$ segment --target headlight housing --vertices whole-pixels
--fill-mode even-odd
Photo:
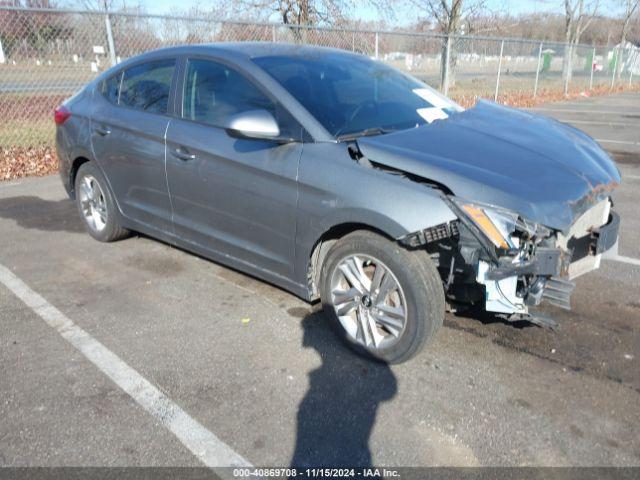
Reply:
[[[484,237],[495,247],[502,250],[518,249],[522,244],[522,240],[535,240],[547,237],[553,232],[547,228],[536,223],[522,218],[516,213],[503,208],[470,201],[457,197],[452,196],[448,197],[456,207],[460,215],[464,215],[465,219],[471,222]]]
[[[496,207],[467,201],[457,197],[449,197],[452,201],[464,215],[466,219],[470,220],[493,245],[498,248],[507,250],[511,248],[518,248],[511,237],[516,227],[519,218],[516,213]]]

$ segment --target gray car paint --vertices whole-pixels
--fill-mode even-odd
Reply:
[[[443,184],[455,194],[469,200],[495,205],[518,213],[527,219],[558,230],[566,230],[579,215],[596,202],[609,195],[620,182],[620,175],[614,163],[595,141],[583,133],[554,120],[481,100],[476,107],[454,115],[447,119],[412,129],[381,136],[358,139],[358,144],[364,155],[372,161],[393,167]]]
[[[174,118],[167,131],[167,158],[166,171],[173,208],[173,217],[176,235],[205,249],[224,252],[238,259],[253,264],[279,275],[293,277],[297,207],[297,169],[302,150],[302,143],[279,144],[275,142],[232,138],[222,129]],[[187,152],[196,158],[184,160],[174,156],[177,150]]]
[[[92,147],[95,159],[108,179],[123,215],[155,228],[166,230],[172,230],[171,208],[164,167],[165,143],[164,137],[169,121],[169,117],[140,111],[110,104],[101,94],[94,95],[94,108],[91,114]]]
[[[96,99],[84,93],[67,103],[73,114],[57,133],[64,186],[73,195],[72,178],[79,151],[85,159],[98,160],[115,194],[121,225],[154,236],[272,282],[304,298],[311,298],[307,279],[312,252],[324,234],[341,225],[359,225],[373,228],[393,238],[456,219],[436,188],[352,160],[345,143],[338,143],[305,109],[274,80],[249,60],[252,56],[271,54],[319,54],[326,49],[274,44],[244,43],[176,47],[152,52],[130,59],[104,73],[86,88]],[[394,134],[361,139],[357,142],[367,158],[445,185],[460,196],[510,207],[549,226],[564,226],[570,217],[563,205],[588,203],[598,184],[619,181],[619,175],[606,155],[586,136],[544,119],[518,114],[509,110],[481,105],[448,120]],[[167,197],[173,204],[170,229],[161,214],[149,222],[142,219],[145,207],[129,211],[124,205],[129,190],[121,186],[126,170],[111,174],[115,154],[128,155],[117,146],[98,146],[94,154],[87,149],[87,138],[96,138],[84,116],[88,104],[104,101],[96,89],[104,78],[139,61],[192,55],[202,56],[226,62],[271,93],[303,127],[307,140],[284,145],[254,140],[239,141],[220,129],[205,127],[177,118],[179,100],[173,91],[169,116],[155,115],[153,121],[141,116],[130,117],[118,106],[105,117],[100,109],[92,110],[92,122],[112,121],[123,129],[125,117],[142,131],[149,120],[155,140],[144,147],[145,162],[128,161],[133,184],[155,192],[146,199],[162,203],[162,187],[159,180],[164,174]],[[576,179],[575,165],[554,164],[551,148],[534,148],[529,133],[544,142],[546,134],[567,153],[586,155],[588,166],[598,172],[586,177],[597,184],[591,191]],[[537,194],[517,174],[542,175],[551,182],[547,187],[539,179]],[[180,146],[199,155],[191,165],[170,154]],[[555,190],[557,170],[571,183],[571,188]],[[167,142],[158,149],[158,127],[167,126]],[[512,123],[523,122],[541,130],[534,133]],[[565,210],[558,218],[552,215],[553,208]],[[518,157],[523,164],[508,163]],[[153,178],[144,180],[144,171]],[[579,207],[568,210],[575,215]]]
[[[457,219],[455,215],[442,200],[439,191],[397,175],[393,175],[356,162],[349,156],[345,143],[310,143],[305,145],[301,159],[298,179],[299,189],[297,243],[298,247],[297,268],[306,271],[313,246],[322,235],[336,225],[359,224],[379,230],[396,239],[415,231]]]

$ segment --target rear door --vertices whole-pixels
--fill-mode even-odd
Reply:
[[[169,58],[143,62],[126,68],[105,81],[94,97],[94,108],[92,114],[92,143],[95,157],[106,175],[119,206],[124,215],[145,225],[165,231],[172,231],[171,210],[165,171],[165,135],[169,121],[169,110],[173,80],[176,68],[176,58]]]
[[[176,234],[185,240],[207,250],[233,257],[234,261],[289,278],[293,270],[297,200],[297,172],[302,146],[301,142],[280,143],[273,141],[236,138],[230,136],[223,127],[229,116],[249,110],[263,109],[272,113],[278,122],[283,136],[300,136],[300,127],[284,109],[250,79],[235,68],[225,63],[207,58],[190,58],[185,60],[181,91],[183,97],[167,132],[167,174],[174,213],[174,226]]]

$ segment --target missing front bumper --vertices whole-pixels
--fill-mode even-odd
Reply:
[[[555,306],[565,309],[571,309],[571,295],[576,285],[571,281],[578,276],[598,268],[603,253],[611,249],[617,243],[620,221],[619,217],[614,211],[606,210],[607,222],[599,227],[589,229],[586,235],[576,237],[575,233],[568,239],[559,239],[557,248],[539,247],[527,260],[517,261],[512,257],[501,257],[496,265],[480,261],[478,267],[477,281],[485,286],[485,307],[487,311],[523,315],[529,315],[528,307],[537,305],[543,300]],[[525,293],[518,287],[523,284],[529,285]]]

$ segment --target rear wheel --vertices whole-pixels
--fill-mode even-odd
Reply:
[[[103,242],[109,242],[121,239],[129,235],[129,231],[119,226],[116,214],[116,206],[102,174],[98,168],[90,161],[80,166],[75,178],[75,189],[76,203],[82,219],[89,234],[94,238]]]
[[[390,363],[400,363],[414,356],[433,337],[443,321],[445,304],[443,287],[437,269],[425,251],[409,251],[380,235],[366,231],[359,231],[348,235],[337,242],[328,253],[321,275],[321,294],[324,311],[330,316],[340,335],[350,345],[358,351]]]

